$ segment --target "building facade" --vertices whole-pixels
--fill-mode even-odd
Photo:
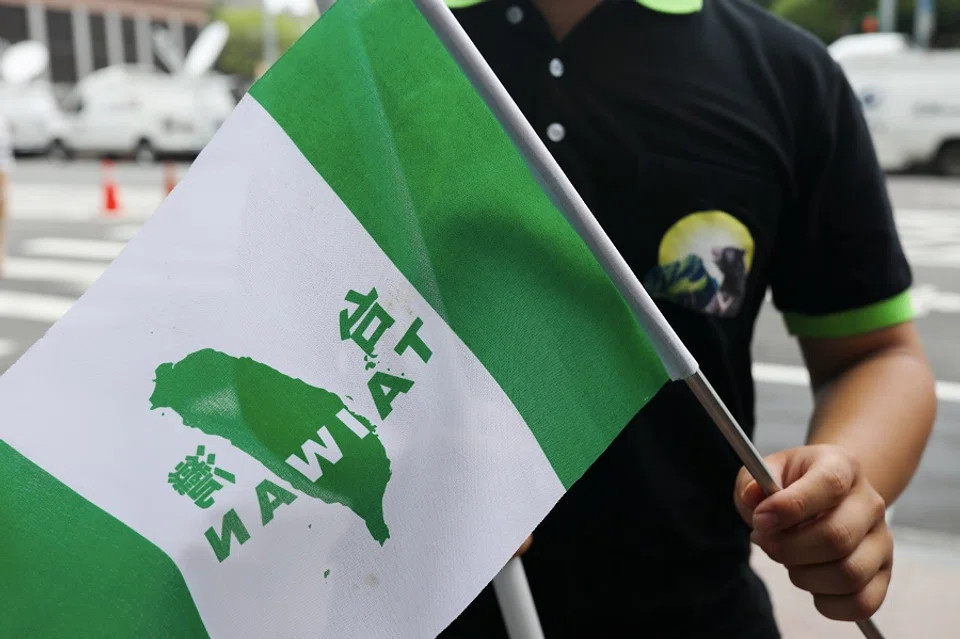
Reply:
[[[151,32],[158,26],[168,29],[177,48],[182,53],[188,49],[209,17],[211,0],[0,0],[0,39],[12,44],[27,39],[40,41],[49,47],[51,64],[47,74],[55,84],[72,84],[92,71],[109,65],[126,63],[159,66],[160,62],[154,51]]]

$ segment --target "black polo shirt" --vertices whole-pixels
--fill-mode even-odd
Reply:
[[[755,319],[769,289],[792,334],[804,337],[837,337],[867,332],[909,320],[911,274],[897,237],[883,179],[857,99],[822,44],[745,0],[741,0],[606,0],[558,43],[530,0],[449,0],[457,17],[746,430],[754,431],[754,396],[750,351]],[[741,464],[684,385],[670,384],[650,403],[542,523],[524,563],[548,638],[613,636],[769,638],[777,636],[767,594],[749,567],[749,533],[732,506],[733,481]],[[489,587],[442,637],[504,637],[496,604]]]

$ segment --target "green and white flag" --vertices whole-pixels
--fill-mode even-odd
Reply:
[[[252,88],[171,196],[88,293],[0,381],[0,635],[14,637],[410,637],[435,635],[453,620],[502,567],[527,535],[666,380],[664,369],[630,311],[590,252],[545,195],[502,129],[409,0],[341,0]]]

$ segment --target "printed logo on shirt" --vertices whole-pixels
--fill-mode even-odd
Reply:
[[[704,211],[689,214],[674,224],[663,237],[659,246],[658,264],[647,273],[643,283],[649,294],[654,298],[665,299],[702,313],[722,317],[733,317],[738,314],[746,294],[748,277],[754,254],[754,241],[746,226],[732,215],[722,211]]]

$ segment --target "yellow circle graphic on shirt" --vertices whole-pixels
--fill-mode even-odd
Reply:
[[[754,240],[746,226],[733,216],[718,209],[688,214],[670,227],[660,243],[656,266],[647,273],[643,283],[651,296],[669,301],[702,313],[722,317],[733,317],[737,315],[748,293],[749,275],[755,252]]]
[[[715,248],[730,246],[744,250],[744,260],[747,271],[751,269],[754,252],[754,241],[746,226],[739,220],[726,212],[716,210],[691,213],[674,224],[667,232],[661,241],[658,259],[660,266],[683,258],[690,254],[699,255],[707,261]]]

